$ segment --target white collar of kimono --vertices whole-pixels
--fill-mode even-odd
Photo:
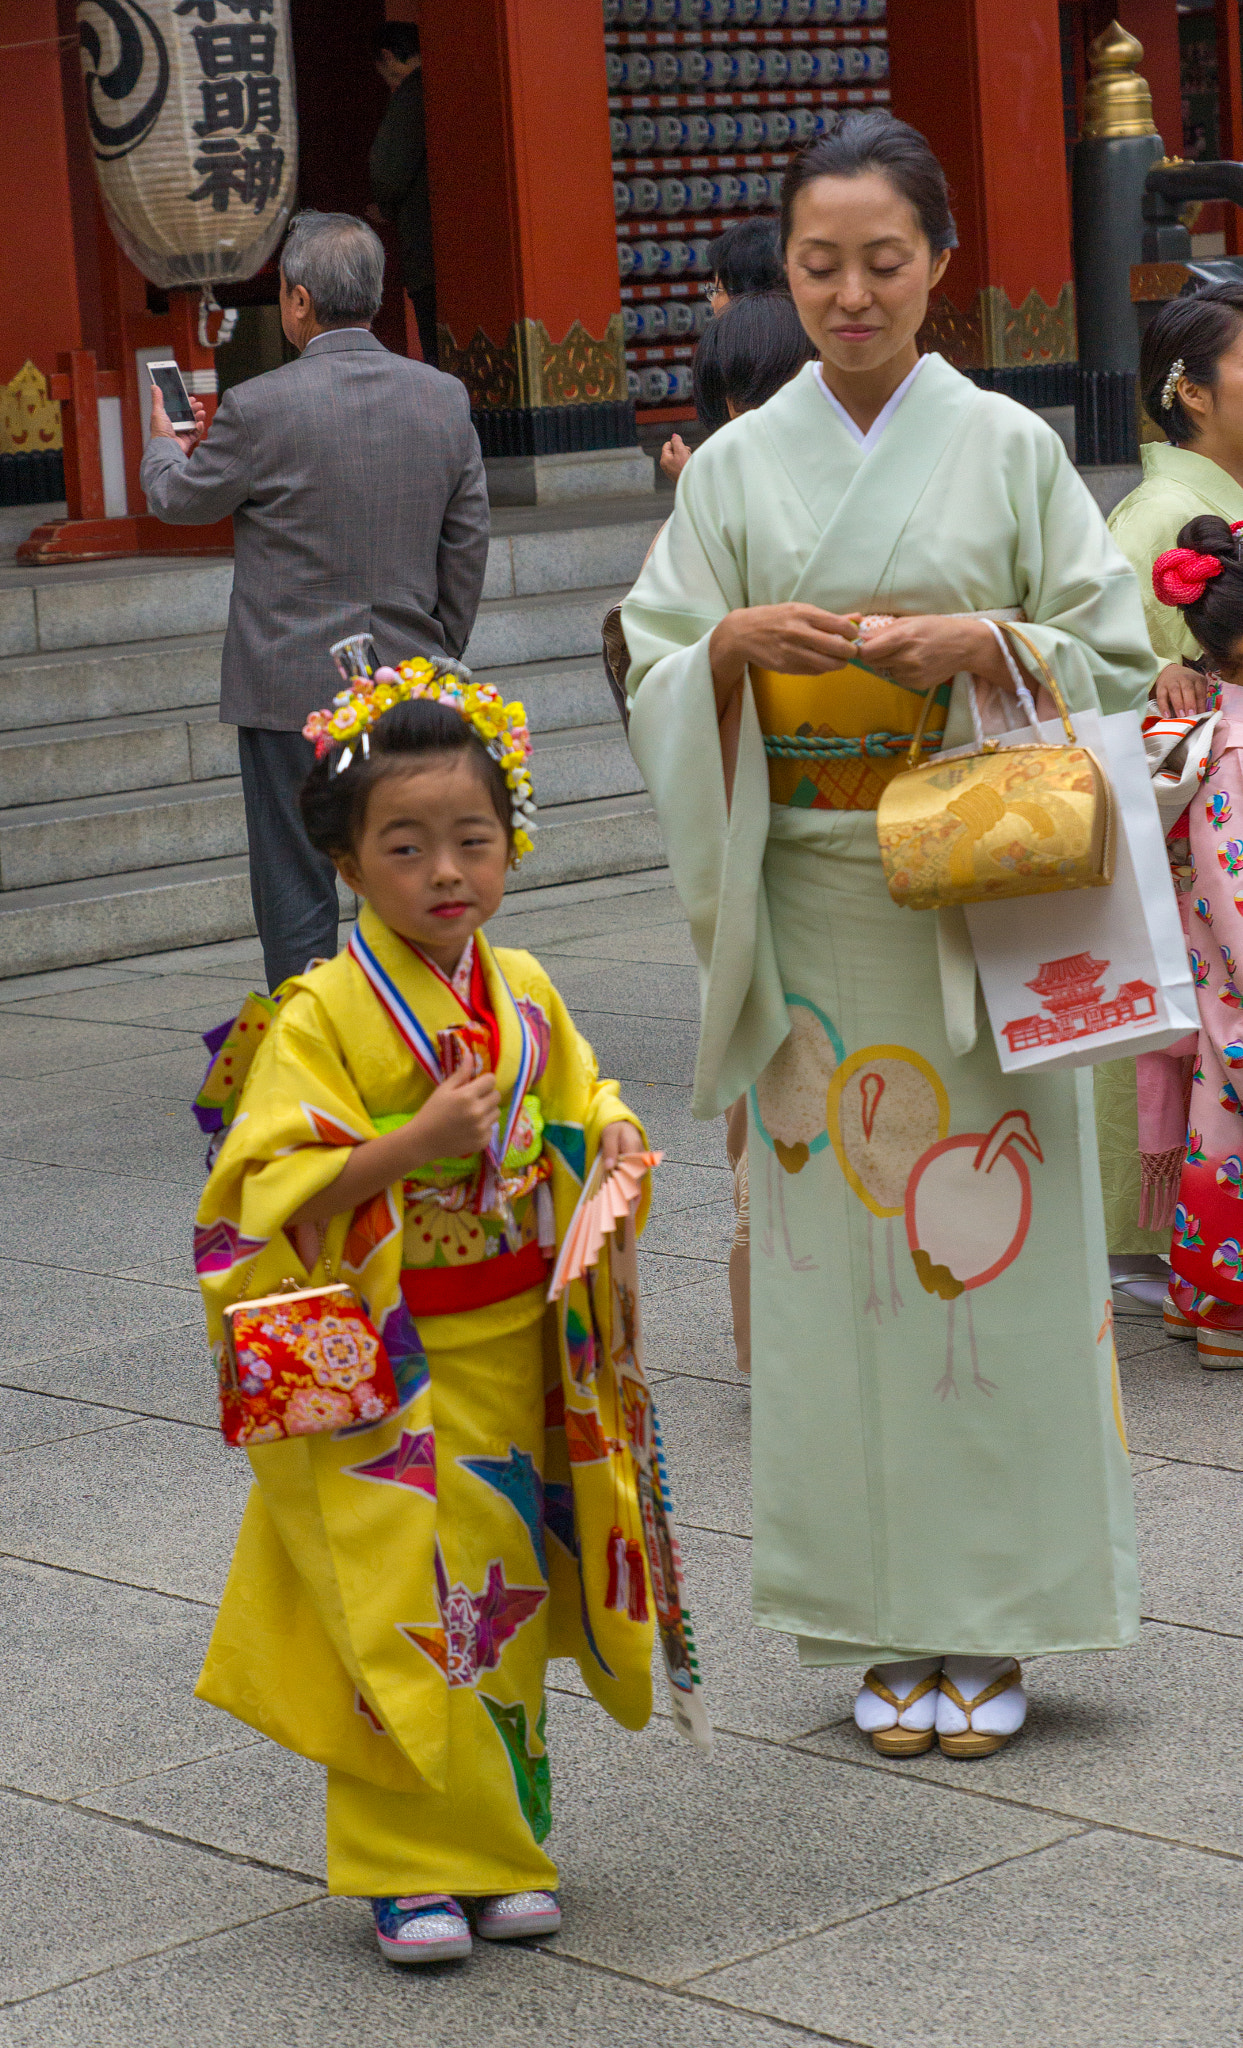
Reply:
[[[892,394],[865,434],[827,385],[819,361],[813,364],[814,376],[820,391],[853,438],[866,453],[878,442],[898,407],[920,373],[929,357],[920,356],[912,370]]]

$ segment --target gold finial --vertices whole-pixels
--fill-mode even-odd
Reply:
[[[1085,88],[1083,138],[1111,138],[1155,135],[1150,89],[1136,69],[1143,56],[1143,46],[1115,20],[1089,45],[1088,58],[1092,73]]]

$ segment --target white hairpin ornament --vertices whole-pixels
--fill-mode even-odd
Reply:
[[[1185,364],[1183,358],[1179,357],[1172,363],[1163,387],[1160,402],[1161,410],[1168,411],[1172,409],[1179,379],[1185,374]]]

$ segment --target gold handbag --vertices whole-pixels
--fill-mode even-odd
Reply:
[[[1067,745],[1036,742],[1004,747],[984,737],[971,688],[978,751],[920,762],[920,746],[933,695],[926,696],[908,756],[908,769],[890,782],[879,799],[876,827],[888,890],[895,903],[914,908],[942,908],[1108,884],[1114,875],[1115,803],[1108,779],[1093,751],[1077,743],[1060,688],[1039,650],[1009,621],[998,626],[1022,644],[1056,705],[1067,735]],[[1018,672],[1006,649],[1012,675]]]

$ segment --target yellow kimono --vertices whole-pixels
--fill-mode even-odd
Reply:
[[[378,1897],[428,1892],[481,1895],[553,1886],[557,1871],[540,1845],[549,1829],[549,1771],[543,1743],[545,1665],[550,1656],[574,1656],[592,1693],[623,1726],[641,1728],[650,1716],[652,1623],[606,1605],[610,1530],[639,1530],[611,1355],[606,1264],[548,1308],[545,1239],[564,1232],[606,1123],[629,1117],[543,970],[528,953],[492,950],[480,934],[475,940],[509,1145],[501,1168],[512,1202],[509,1223],[468,1201],[480,1161],[443,1162],[330,1222],[316,1274],[354,1285],[386,1343],[403,1406],[378,1424],[352,1418],[331,1431],[247,1447],[255,1479],[197,1694],[328,1770],[328,1874],[332,1892]],[[283,1225],[338,1175],[352,1147],[416,1113],[434,1085],[410,1045],[478,1015],[451,982],[364,907],[354,949],[284,985],[199,1207],[196,1252],[211,1338],[220,1358],[223,1308],[309,1278]]]

